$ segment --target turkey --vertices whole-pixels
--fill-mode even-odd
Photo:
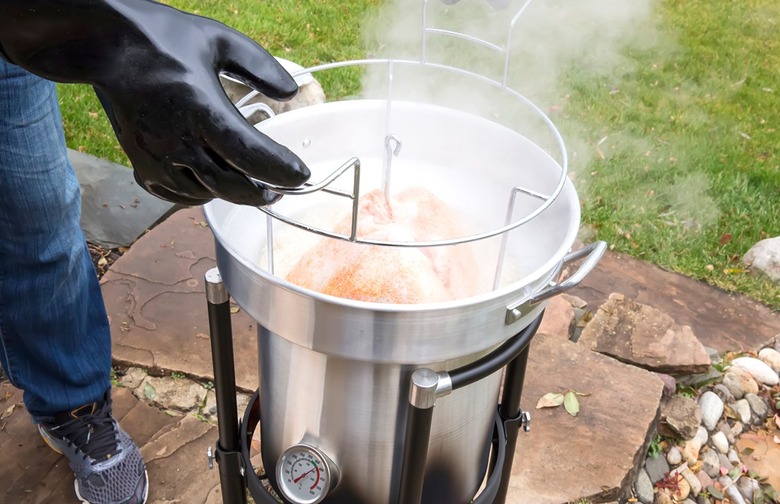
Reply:
[[[469,244],[423,248],[365,245],[325,237],[304,253],[285,277],[288,281],[299,286],[334,296],[362,301],[398,304],[410,304],[442,302],[473,296],[479,292],[478,266],[474,252]],[[387,200],[383,192],[377,189],[360,197],[357,226],[358,238],[382,241],[413,242],[444,240],[463,236],[456,213],[428,189],[421,187],[410,187]],[[351,215],[347,215],[335,228],[335,232],[348,235],[351,225]]]

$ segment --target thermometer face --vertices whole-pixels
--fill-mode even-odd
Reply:
[[[323,455],[313,447],[302,444],[289,447],[281,456],[277,465],[277,480],[284,497],[295,504],[315,504],[320,502],[324,499],[332,485],[330,468]]]

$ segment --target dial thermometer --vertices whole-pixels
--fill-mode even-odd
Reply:
[[[331,460],[319,450],[311,445],[300,443],[290,447],[283,452],[278,461],[276,471],[277,481],[281,491],[286,499],[295,504],[316,504],[321,502],[335,485],[338,477],[338,472]]]

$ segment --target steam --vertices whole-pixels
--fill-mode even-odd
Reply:
[[[646,165],[613,168],[607,176],[639,181],[618,205],[637,208],[634,222],[672,210],[685,229],[697,229],[715,221],[718,215],[715,203],[706,195],[711,185],[705,175],[687,167],[684,152],[671,153],[658,148],[648,137],[617,130],[607,119],[596,132],[593,123],[581,124],[565,114],[566,103],[572,93],[567,87],[574,73],[582,80],[612,82],[618,94],[622,76],[636,70],[636,60],[625,55],[649,51],[671,55],[675,49],[675,39],[657,25],[656,0],[512,0],[506,8],[494,9],[496,0],[461,0],[452,6],[450,1],[428,0],[427,5],[427,26],[466,34],[510,50],[507,85],[528,98],[549,116],[562,132],[567,149],[570,173],[582,200],[600,197],[589,192],[593,162],[622,156],[635,160],[650,152]],[[555,139],[541,134],[540,123],[488,86],[475,85],[473,80],[432,73],[394,84],[394,96],[450,106],[476,113],[508,126],[532,139],[557,159]],[[422,56],[423,1],[418,0],[392,0],[385,3],[375,16],[364,25],[370,57],[419,61]],[[480,45],[449,37],[431,34],[426,40],[426,61],[462,68],[501,82],[504,77],[504,56]],[[363,86],[365,96],[386,96],[388,84],[383,77],[383,68],[365,74]],[[641,178],[653,169],[653,162],[677,163],[676,179],[648,181]],[[512,30],[511,21],[522,10]],[[685,99],[682,92],[677,99]]]

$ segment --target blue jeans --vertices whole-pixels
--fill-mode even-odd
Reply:
[[[101,399],[110,385],[111,348],[109,327],[99,285],[80,225],[80,194],[78,181],[68,160],[56,93],[54,85],[0,59],[0,360],[11,382],[24,391],[24,402],[33,418],[47,417]]]

